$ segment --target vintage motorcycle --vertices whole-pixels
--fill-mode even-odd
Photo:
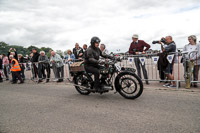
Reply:
[[[94,78],[92,74],[91,73],[87,73],[84,69],[84,64],[83,62],[75,63],[70,67],[70,71],[73,76],[74,76],[73,80],[74,84],[75,87],[78,92],[83,95],[88,95],[92,92],[93,93],[98,93],[102,94],[111,91],[115,88],[116,92],[115,93],[119,92],[118,93],[125,98],[129,99],[133,99],[137,98],[142,94],[143,90],[143,84],[141,80],[135,73],[135,69],[131,68],[126,68],[122,67],[122,69],[117,63],[120,61],[116,59],[111,59],[113,60],[107,60],[107,61],[100,71],[100,81],[102,90],[98,91],[93,88],[94,84]]]

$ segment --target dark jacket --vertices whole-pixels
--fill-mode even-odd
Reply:
[[[38,62],[40,62],[39,65],[43,65],[45,67],[50,67],[49,60],[47,55],[43,56],[40,55],[38,59]]]
[[[85,53],[87,49],[85,51],[83,48],[83,54],[82,58],[85,59]]]
[[[25,63],[25,59],[26,58],[23,57],[19,58],[18,62],[21,68],[25,68],[24,64],[22,63]]]
[[[34,53],[32,58],[31,61],[32,62],[38,62],[38,57],[39,59],[40,54],[36,52],[37,53]]]
[[[80,53],[84,53],[82,48],[79,48],[78,52],[75,47],[74,49],[73,47],[73,54],[75,55],[75,59],[79,59],[78,58],[83,56],[84,55],[80,56],[79,55]]]
[[[162,52],[164,53],[160,53],[158,54],[159,58],[157,64],[157,66],[158,70],[163,71],[165,71],[166,67],[167,67],[169,62],[168,63],[167,56],[168,56],[167,52]]]
[[[147,51],[150,47],[151,46],[142,40],[138,40],[138,42],[136,43],[132,42],[130,46],[129,51],[130,54],[134,54],[135,56],[135,52],[140,52]],[[146,47],[146,49],[143,48]]]
[[[26,62],[24,57],[20,57],[22,58],[19,58],[18,62],[21,63],[25,63]]]
[[[47,55],[43,56],[40,55],[38,59],[38,62],[41,61],[44,63],[49,63],[49,59],[48,59]]]
[[[96,47],[91,45],[85,52],[85,62],[84,62],[86,66],[98,66],[98,61],[100,56],[104,57],[105,58],[113,58],[111,56],[107,55],[102,55],[102,53],[100,49],[98,48],[94,48]]]
[[[3,61],[4,60],[0,59],[0,69],[4,68],[3,67]]]

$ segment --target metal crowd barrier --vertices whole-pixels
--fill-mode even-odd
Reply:
[[[152,54],[134,55],[124,54],[121,62],[119,62],[119,65],[122,67],[128,67],[135,68],[137,70],[134,62],[134,58],[140,58],[140,61],[144,61],[146,67],[148,79],[144,79],[143,72],[141,71],[142,80],[145,81],[160,81],[164,82],[171,81],[175,81],[176,83],[176,89],[180,89],[179,88],[181,82],[186,82],[185,75],[185,69],[183,65],[183,63],[181,63],[181,59],[183,55],[184,54],[179,52],[175,52],[173,53],[169,53],[169,55],[177,55],[171,57],[175,58],[173,57],[177,58],[174,60],[176,60],[173,66],[173,75],[174,79],[172,80],[161,80],[160,77],[159,72],[157,69],[158,54]],[[40,62],[33,62],[35,63],[28,62],[29,67],[30,65],[30,71],[28,75],[26,69],[25,70],[26,81],[27,80],[31,80],[35,81],[39,80],[38,77],[34,79],[33,73],[34,73],[33,65],[34,63],[37,67]],[[64,77],[63,77],[65,84],[68,80],[69,82],[73,81],[70,79],[72,78],[69,70],[69,63],[64,61]],[[52,69],[50,69],[51,71],[50,77],[49,79],[50,81],[56,79]],[[190,79],[190,83],[200,83],[199,77],[197,82]],[[19,64],[24,64],[24,65],[26,68],[26,63],[21,63]],[[196,55],[197,58],[197,51],[194,51]],[[200,76],[199,74],[198,77]],[[76,59],[75,61],[77,61]],[[137,74],[137,72],[135,73]],[[46,79],[48,79],[47,77]],[[11,80],[11,77],[10,78]]]
[[[25,67],[24,71],[25,75],[25,80],[28,81],[26,80],[31,81],[35,81],[36,83],[39,79],[38,75],[37,73],[37,77],[34,77],[34,73],[35,73],[34,69],[33,64],[36,65],[36,66],[38,70],[38,64],[42,62],[27,62],[27,63],[19,63],[20,65],[23,64]],[[67,63],[65,64],[64,65],[64,77],[62,78],[55,78],[55,76],[53,72],[53,69],[50,68],[50,78],[47,78],[47,74],[45,70],[46,77],[45,80],[48,79],[51,81],[51,80],[60,79],[64,79],[62,80],[66,83],[67,81],[71,82],[72,81],[71,78],[72,78],[69,71],[69,64]],[[9,76],[10,81],[12,79],[11,72],[8,74]],[[3,70],[2,68],[3,78],[4,79],[6,79],[6,77],[3,71]],[[27,64],[28,63],[28,64],[30,68],[30,70],[26,70]],[[9,67],[8,65],[7,67]]]
[[[173,65],[173,72],[172,74],[174,78],[173,80],[161,80],[160,78],[159,71],[157,67],[158,56],[157,52],[156,54],[145,54],[135,55],[125,54],[123,55],[123,59],[121,63],[120,62],[121,67],[132,67],[136,69],[136,71],[137,71],[134,60],[134,58],[140,58],[141,63],[142,65],[142,60],[144,61],[147,72],[148,79],[144,79],[143,73],[142,69],[141,72],[142,80],[145,81],[160,81],[164,82],[175,81],[176,83],[176,89],[180,89],[179,88],[181,82],[186,82],[186,78],[185,80],[186,74],[185,69],[183,65],[183,63],[181,63],[181,58],[183,58],[183,53],[179,52],[172,52],[168,54],[169,56],[172,55],[171,58],[172,59],[176,60],[175,61]],[[193,81],[191,75],[190,76],[190,83],[200,83],[200,81],[198,77],[197,81]],[[191,52],[196,54],[196,63],[197,63],[197,51],[195,51]],[[196,76],[199,77],[200,75]]]

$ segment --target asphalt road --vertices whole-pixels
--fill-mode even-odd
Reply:
[[[73,86],[50,84],[37,84],[31,83],[19,85],[14,85],[7,83],[0,83],[0,133],[76,133],[144,133],[142,132],[151,133],[200,133],[200,92],[189,92],[183,91],[151,89],[149,88],[144,90],[142,96],[135,100],[129,100],[125,99],[118,94],[112,92],[102,95],[96,94],[92,94],[88,96],[84,96],[77,93]]]

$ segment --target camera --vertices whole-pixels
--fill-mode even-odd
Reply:
[[[166,44],[166,39],[165,38],[161,38],[161,40],[160,41],[165,44]],[[153,41],[152,44],[160,43],[159,42],[159,41]]]

